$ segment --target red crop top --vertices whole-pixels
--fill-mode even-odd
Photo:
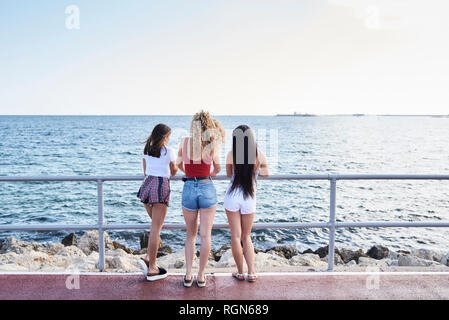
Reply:
[[[187,155],[187,149],[189,138],[184,139],[184,144],[182,152],[183,161],[184,163],[185,173],[187,177],[205,177],[210,176],[210,171],[212,160],[211,158],[210,161],[206,162],[205,163],[203,159],[201,159],[201,163],[197,163],[189,159]]]

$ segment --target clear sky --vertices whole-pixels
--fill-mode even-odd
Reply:
[[[375,114],[449,114],[449,0],[308,0],[167,0],[161,1],[139,0],[38,0],[0,0],[0,114],[191,114],[204,107],[215,115],[238,114],[269,114],[297,112],[320,114],[360,113]],[[79,10],[80,29],[66,29],[66,8],[75,4]]]

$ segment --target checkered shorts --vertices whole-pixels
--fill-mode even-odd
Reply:
[[[168,178],[163,177],[147,176],[141,186],[137,194],[137,197],[140,198],[141,202],[147,204],[159,203],[163,203],[169,206],[170,192],[170,183]]]

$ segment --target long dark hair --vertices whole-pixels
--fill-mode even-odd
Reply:
[[[241,188],[243,193],[244,198],[250,197],[254,197],[255,170],[257,155],[257,146],[253,131],[246,125],[240,125],[233,131],[232,138],[232,151],[234,170],[234,177],[229,193],[238,188]]]
[[[163,143],[166,137],[168,137],[171,133],[171,128],[164,124],[159,124],[154,127],[152,132],[150,136],[148,137],[146,141],[144,150],[144,154],[154,157],[159,158],[161,154],[161,150],[163,146]]]

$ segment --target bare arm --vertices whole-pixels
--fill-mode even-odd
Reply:
[[[176,160],[176,164],[179,170],[182,170],[180,171],[185,172],[184,162],[183,161],[182,152],[183,140],[182,140],[179,147],[178,152],[177,158]]]
[[[145,176],[146,173],[146,162],[144,158],[142,159],[143,163],[143,170]]]
[[[229,151],[226,158],[226,175],[229,177],[231,177],[233,173],[233,164],[232,151]]]
[[[178,170],[178,165],[177,167],[176,161],[171,161],[170,164],[170,170],[171,176],[175,176]]]
[[[214,168],[211,174],[212,177],[216,176],[220,171],[221,170],[221,166],[218,152],[215,152],[215,150],[212,156],[213,168]]]
[[[258,163],[259,175],[263,177],[268,177],[269,175],[268,165],[266,157],[260,150],[258,153]]]

